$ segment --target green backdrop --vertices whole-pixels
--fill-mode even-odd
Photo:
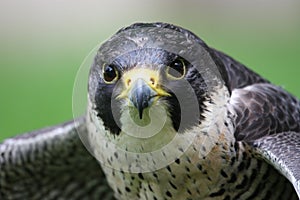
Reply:
[[[148,22],[161,21],[173,23],[190,29],[210,45],[227,53],[278,85],[283,87],[300,98],[299,82],[300,46],[300,24],[299,1],[281,1],[267,0],[262,2],[257,0],[249,2],[231,1],[220,3],[209,1],[181,1],[177,0],[153,1],[134,0],[122,1],[47,1],[29,0],[25,1],[3,0],[0,3],[0,136],[0,141],[4,139],[24,132],[59,123],[72,118],[72,89],[77,70],[85,57],[95,45],[105,40],[120,28],[138,21],[144,21]]]

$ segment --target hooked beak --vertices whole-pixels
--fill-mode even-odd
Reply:
[[[142,68],[136,68],[138,69],[133,69],[127,72],[123,76],[123,82],[125,86],[124,90],[121,93],[117,98],[122,99],[120,98],[128,99],[133,105],[137,110],[139,114],[139,118],[142,119],[143,117],[143,111],[147,108],[153,105],[159,97],[171,95],[161,87],[159,83],[159,72],[154,70]]]
[[[128,96],[133,105],[137,108],[139,114],[139,118],[142,119],[144,109],[151,106],[153,102],[153,99],[156,95],[157,97],[157,92],[150,87],[144,80],[140,78],[141,79],[137,79],[133,84]]]

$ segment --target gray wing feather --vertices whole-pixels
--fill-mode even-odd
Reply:
[[[300,160],[300,133],[294,132],[284,132],[278,134],[261,138],[253,142],[253,144],[260,157],[264,158],[266,160],[282,173],[286,177],[287,177],[294,187],[300,199],[300,166],[299,168]]]
[[[236,115],[234,120],[235,122],[235,136],[238,141],[244,140],[242,141],[250,142],[268,135],[276,134],[277,133],[291,131],[300,132],[300,102],[294,97],[279,87],[265,83],[263,84],[256,84],[239,89],[234,89],[231,96],[230,103],[233,107]]]
[[[94,158],[90,155],[82,144],[78,136],[77,131],[84,132],[86,130],[84,117],[79,119],[57,126],[33,132],[5,140],[0,146],[0,199],[66,199],[113,199],[113,192],[109,187],[100,166]]]
[[[269,81],[268,81],[239,62],[235,60],[229,56],[217,50],[213,49],[211,49],[213,53],[213,54],[218,58],[214,60],[219,60],[224,66],[226,71],[222,73],[227,73],[228,78],[228,82],[227,85],[231,91],[238,88],[242,88],[249,85],[260,83],[269,83]]]
[[[243,141],[254,147],[257,156],[264,159],[281,172],[293,185],[300,199],[300,172],[299,168],[300,160],[300,101],[279,87],[266,83],[262,83],[260,84],[256,84],[239,89],[233,90],[230,102],[235,114],[234,119],[233,117],[235,128],[235,137],[237,141]]]

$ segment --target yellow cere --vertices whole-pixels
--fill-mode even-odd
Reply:
[[[117,97],[120,98],[126,98],[129,92],[136,80],[141,79],[142,79],[156,92],[158,96],[170,96],[170,94],[168,93],[160,87],[159,82],[159,71],[149,69],[141,68],[136,68],[138,69],[133,69],[125,73],[122,78],[125,86],[125,90]]]

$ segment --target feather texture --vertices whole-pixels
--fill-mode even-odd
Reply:
[[[36,131],[5,140],[0,146],[0,199],[100,199],[114,199],[112,190],[108,185],[100,166],[94,158],[86,150],[78,136],[77,132],[86,133],[85,118],[80,118],[73,121],[56,126]],[[244,143],[252,147],[258,159],[263,159],[280,172],[292,183],[300,199],[300,173],[298,165],[300,164],[300,101],[279,87],[273,85],[268,81],[227,55],[209,47],[199,38],[189,31],[173,25],[162,23],[142,24],[138,23],[120,30],[118,33],[131,29],[141,27],[158,27],[171,29],[195,39],[203,48],[209,52],[218,68],[231,95],[228,107],[233,111],[233,122],[235,130],[234,135],[237,142]]]
[[[0,146],[0,199],[30,199],[34,200],[43,199],[100,199],[113,199],[113,194],[108,186],[105,178],[100,166],[97,162],[87,151],[78,137],[77,131],[86,131],[84,117],[79,119],[53,127],[48,128],[36,131],[5,140]]]
[[[300,132],[283,132],[278,134],[264,137],[254,141],[253,145],[258,153],[258,156],[264,159],[282,173],[293,185],[299,197],[300,197],[300,170],[299,166],[300,160]]]

